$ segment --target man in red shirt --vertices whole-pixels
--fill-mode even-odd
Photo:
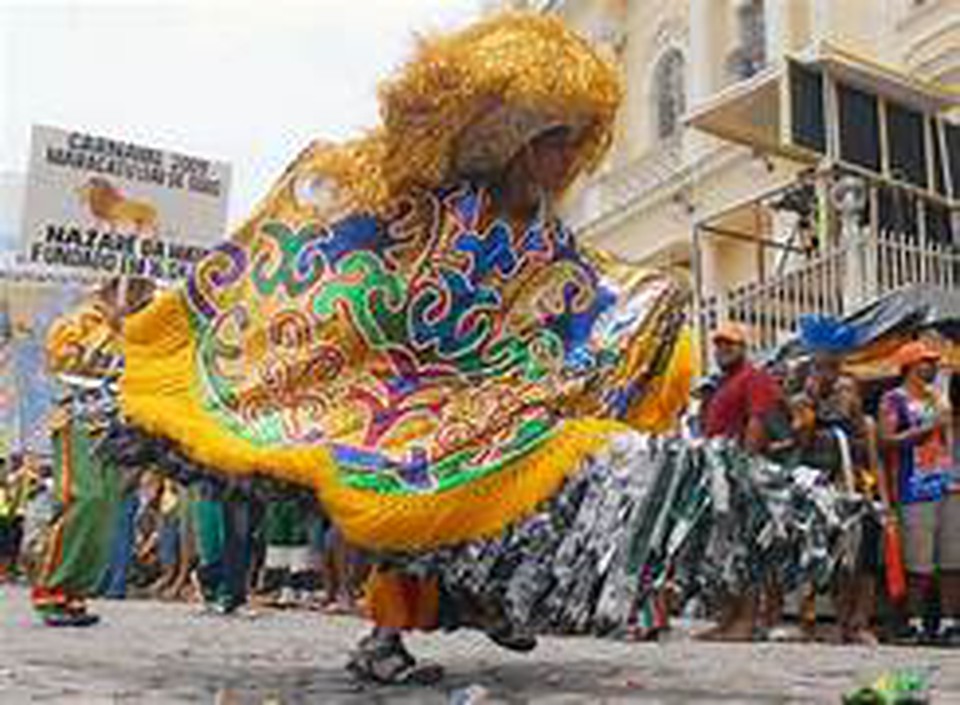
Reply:
[[[747,351],[748,335],[744,327],[734,324],[724,324],[713,334],[714,356],[721,373],[718,386],[707,402],[704,420],[704,435],[708,438],[724,437],[734,440],[746,451],[756,454],[769,454],[776,442],[782,441],[782,432],[789,428],[787,409],[781,387],[772,375],[754,366],[748,359]],[[704,634],[702,638],[714,640],[748,641],[753,640],[757,622],[760,586],[752,586],[743,594],[730,596],[725,605],[718,625]]]
[[[785,409],[784,398],[781,388],[773,376],[750,363],[747,357],[747,333],[743,327],[735,324],[724,324],[712,336],[716,361],[721,373],[719,385],[707,404],[704,430],[707,437],[724,437],[736,440],[748,452],[762,454],[766,452],[773,438],[771,427],[778,414],[782,414]]]

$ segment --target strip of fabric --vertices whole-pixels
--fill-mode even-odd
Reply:
[[[668,584],[683,604],[696,597],[709,605],[774,577],[788,590],[805,583],[826,586],[844,550],[842,538],[861,523],[870,511],[868,499],[839,492],[821,473],[805,468],[788,469],[748,455],[723,442],[695,444],[628,433],[615,437],[607,450],[585,464],[539,512],[494,539],[414,556],[393,556],[382,559],[400,574],[439,578],[445,592],[468,595],[482,604],[499,605],[512,623],[538,632],[621,633],[634,622],[642,629],[656,627],[660,598]]]

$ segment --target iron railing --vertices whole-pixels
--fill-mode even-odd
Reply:
[[[704,300],[699,311],[701,331],[706,335],[724,321],[743,323],[752,331],[752,348],[765,351],[784,343],[797,332],[799,318],[805,314],[847,315],[863,304],[910,285],[928,285],[948,290],[960,286],[960,248],[950,244],[922,243],[905,238],[895,233],[880,233],[877,237],[860,239],[831,248],[767,282],[753,282],[734,287]]]

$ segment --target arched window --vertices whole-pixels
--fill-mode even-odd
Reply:
[[[681,117],[685,110],[686,101],[685,88],[685,63],[683,55],[678,49],[671,49],[661,57],[654,70],[654,89],[657,137],[662,140],[670,138],[678,133]]]
[[[764,0],[744,0],[737,9],[738,46],[731,56],[731,69],[735,77],[739,79],[747,79],[762,70],[766,63],[766,38]]]

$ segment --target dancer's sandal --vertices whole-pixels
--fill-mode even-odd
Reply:
[[[385,685],[432,685],[441,680],[445,674],[441,665],[428,662],[420,663],[407,651],[399,638],[385,638],[372,635],[362,640],[348,661],[347,669],[357,680]]]

